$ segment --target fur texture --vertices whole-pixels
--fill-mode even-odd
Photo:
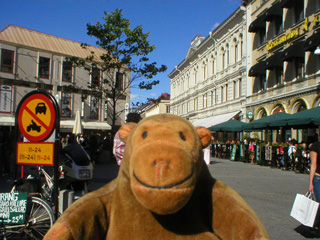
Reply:
[[[120,128],[120,136],[126,143],[124,158],[117,178],[105,186],[77,200],[58,220],[46,235],[44,239],[106,239],[110,240],[131,239],[234,239],[238,240],[261,239],[269,239],[266,230],[254,212],[242,198],[234,191],[223,183],[212,178],[203,159],[202,149],[210,143],[211,136],[209,131],[205,128],[194,128],[190,122],[180,117],[168,114],[162,114],[144,119],[138,124],[126,124]]]

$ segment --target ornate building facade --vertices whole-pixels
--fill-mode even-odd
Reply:
[[[320,51],[319,47],[320,43],[320,0],[254,0],[249,3],[247,7],[251,13],[251,22],[249,26],[249,30],[252,43],[252,63],[248,66],[250,79],[252,85],[249,89],[247,97],[247,111],[251,113],[252,119],[258,119],[279,112],[294,113],[319,106],[320,100],[319,90],[320,76]],[[303,138],[301,131],[300,136],[295,132],[292,137],[302,140]],[[288,137],[292,133],[287,133]],[[303,134],[307,135],[306,130]]]
[[[239,8],[213,31],[206,37],[198,35],[192,41],[186,57],[169,75],[171,82],[171,92],[170,109],[171,113],[187,118],[195,124],[200,121],[204,122],[208,125],[210,121],[218,122],[232,118],[242,119],[246,112],[247,77],[246,68],[247,55],[246,50],[246,22],[245,11]]]

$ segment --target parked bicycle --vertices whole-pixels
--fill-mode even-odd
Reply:
[[[38,240],[42,239],[46,233],[54,223],[54,216],[53,211],[50,205],[44,200],[38,197],[34,196],[30,193],[28,194],[25,214],[25,219],[24,223],[20,224],[5,223],[4,219],[0,219],[0,225],[1,223],[0,232],[1,239],[7,240],[16,239],[32,239]],[[15,185],[10,193],[13,193],[16,191]]]

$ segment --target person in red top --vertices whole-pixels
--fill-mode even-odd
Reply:
[[[120,137],[119,136],[119,131],[117,131],[116,135],[115,133],[113,148],[113,153],[116,159],[118,165],[120,165],[122,161],[124,153],[125,143],[121,141]],[[137,113],[129,113],[127,116],[126,122],[132,122],[137,123],[141,120],[141,116]]]

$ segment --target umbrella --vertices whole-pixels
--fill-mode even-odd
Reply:
[[[220,131],[235,132],[239,132],[243,131],[243,128],[248,124],[244,122],[243,122],[233,119],[230,120],[216,125],[215,125],[209,128],[210,131]]]
[[[73,128],[73,129],[72,133],[76,135],[76,136],[82,134],[82,126],[81,121],[80,110],[78,110],[76,114],[75,121]]]
[[[282,112],[280,112],[278,113],[261,118],[262,119],[255,120],[247,124],[244,128],[244,130],[263,129],[269,128],[268,129],[274,128],[278,128],[280,126],[276,124],[275,123],[282,119],[284,119],[291,115],[290,114]]]
[[[320,125],[320,107],[316,107],[308,110],[302,111],[294,114],[290,114],[284,118],[283,119],[279,119],[271,124],[269,125],[286,126],[295,127],[299,128],[310,127],[314,127]]]

